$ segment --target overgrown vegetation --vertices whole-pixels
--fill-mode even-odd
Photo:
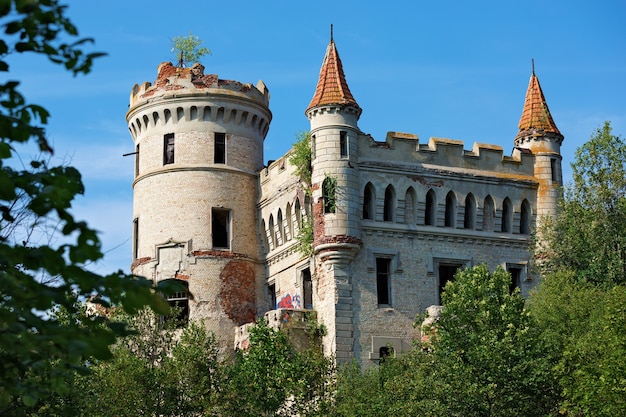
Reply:
[[[190,63],[198,62],[203,56],[211,54],[211,50],[202,46],[204,42],[199,37],[194,35],[190,32],[188,36],[185,37],[181,36],[177,36],[172,39],[172,46],[171,50],[175,55],[175,59],[179,64],[179,66],[184,67]]]
[[[288,161],[295,169],[295,175],[299,178],[306,193],[310,194],[312,170],[311,138],[310,133],[305,131],[302,131],[296,134],[296,141],[292,147],[293,149],[289,156]]]

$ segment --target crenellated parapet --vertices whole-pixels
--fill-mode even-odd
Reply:
[[[413,165],[418,164],[425,168],[432,168],[439,167],[454,170],[469,170],[490,175],[499,174],[506,176],[525,176],[532,177],[534,172],[534,157],[528,150],[515,147],[511,155],[505,155],[502,146],[480,143],[474,143],[470,150],[465,149],[463,141],[457,140],[431,137],[427,143],[419,143],[418,135],[398,132],[388,132],[386,140],[381,142],[375,140],[369,135],[359,135],[359,141],[361,142],[359,160],[360,165],[377,165],[394,166],[409,168]]]
[[[145,82],[132,88],[130,99],[130,107],[127,113],[130,131],[135,139],[151,128],[159,127],[175,129],[182,121],[193,127],[195,123],[204,123],[209,122],[229,125],[233,131],[250,131],[256,135],[266,136],[272,116],[269,110],[269,91],[261,80],[255,86],[230,80],[223,80],[214,74],[205,75],[203,65],[195,64],[190,68],[181,68],[168,63],[159,64],[157,78],[154,84]]]

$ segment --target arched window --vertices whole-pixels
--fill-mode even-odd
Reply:
[[[282,245],[285,241],[283,217],[281,209],[278,210],[277,219],[277,243],[278,245]]]
[[[371,183],[367,183],[365,187],[363,197],[363,219],[375,220],[375,194],[374,187]]]
[[[484,200],[483,211],[483,231],[493,231],[493,225],[495,214],[495,206],[492,198],[488,195]]]
[[[465,201],[464,214],[464,229],[475,229],[476,207],[476,201],[472,193],[469,193],[466,197]]]
[[[506,233],[511,233],[512,213],[512,205],[510,200],[507,196],[503,203],[502,211],[502,215],[501,232]]]
[[[270,215],[269,222],[269,232],[271,248],[269,249],[273,249],[277,247],[276,232],[275,234],[274,220],[273,215]]]
[[[297,232],[298,230],[298,233],[302,226],[302,212],[299,198],[296,198],[295,204],[294,205],[294,209],[296,222]]]
[[[269,245],[267,231],[265,220],[263,218],[262,223],[262,239],[264,247],[267,252],[269,252],[271,249]]]
[[[426,193],[425,214],[425,225],[429,225],[434,226],[436,225],[436,196],[434,191],[431,189]]]
[[[404,215],[406,224],[416,224],[415,214],[415,210],[417,198],[416,197],[416,193],[413,187],[409,187],[406,192],[405,197],[405,211]]]
[[[520,227],[520,234],[530,234],[530,212],[531,214],[530,204],[525,198],[521,204]]]
[[[395,192],[393,187],[394,186],[390,185],[386,188],[385,193],[384,204],[383,221],[393,221],[395,214]]]
[[[451,190],[446,196],[445,220],[445,227],[456,227],[456,198],[453,192]]]
[[[323,201],[324,213],[336,213],[336,178],[326,177],[322,184]]]
[[[285,233],[285,240],[288,241],[292,239],[294,231],[293,227],[292,210],[291,205],[287,202],[286,213],[287,227]]]

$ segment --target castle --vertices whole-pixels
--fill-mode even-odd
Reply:
[[[414,318],[431,305],[439,305],[442,289],[459,268],[484,263],[491,269],[501,266],[512,273],[511,288],[518,287],[525,296],[538,280],[529,270],[531,232],[543,216],[554,214],[562,180],[560,148],[563,138],[552,119],[536,75],[532,72],[512,155],[506,156],[500,146],[475,143],[470,151],[459,141],[434,137],[422,144],[415,135],[390,131],[382,142],[361,131],[357,125],[362,111],[349,88],[332,34],[313,96],[305,111],[310,123],[312,184],[302,183],[286,155],[264,167],[263,142],[271,123],[268,88],[260,80],[256,86],[207,75],[200,63],[188,68],[162,63],[155,82],[133,86],[126,118],[135,146],[133,253],[132,273],[156,280],[177,279],[189,289],[170,296],[169,302],[182,308],[181,315],[189,319],[203,319],[224,350],[233,348],[237,329],[269,312],[279,321],[298,310],[314,310],[328,333],[322,338],[325,351],[343,362],[355,359],[364,364],[409,349],[418,332],[413,326]],[[299,249],[298,233],[310,224],[313,230],[312,256],[304,256]]]

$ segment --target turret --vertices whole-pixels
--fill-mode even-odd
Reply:
[[[522,115],[519,122],[519,131],[514,141],[516,148],[529,150],[534,156],[535,163],[534,174],[539,183],[537,199],[537,215],[539,222],[543,216],[551,216],[556,213],[559,196],[559,189],[563,183],[562,176],[560,147],[564,138],[558,129],[551,115],[538,79],[535,74],[533,65],[533,69],[526,94]]]
[[[354,327],[352,313],[352,290],[351,263],[361,246],[360,218],[359,201],[360,202],[357,139],[360,132],[357,123],[361,113],[361,109],[349,90],[344,74],[342,64],[333,39],[331,26],[331,39],[325,54],[314,96],[305,113],[311,124],[313,224],[314,240],[314,250],[317,266],[314,280],[317,286],[315,304],[319,319],[329,328],[324,341],[326,353],[334,355],[340,363],[352,360],[354,345]]]
[[[257,180],[256,173],[263,167],[263,143],[272,117],[269,108],[269,92],[261,81],[255,86],[234,81],[220,79],[214,74],[205,75],[203,66],[199,64],[187,69],[163,62],[158,68],[158,75],[154,85],[145,83],[132,89],[129,108],[126,117],[135,148],[133,258],[132,273],[157,280],[178,279],[189,290],[175,295],[169,302],[182,308],[182,315],[192,319],[203,319],[209,330],[214,331],[223,350],[233,349],[235,327],[256,319],[257,307],[263,300],[263,270],[260,266],[256,208]]]

